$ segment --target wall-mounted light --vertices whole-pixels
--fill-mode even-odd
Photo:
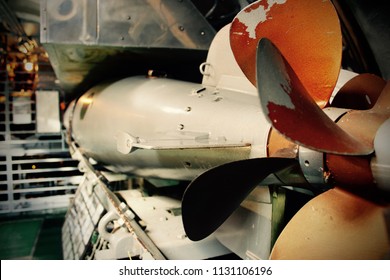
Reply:
[[[24,69],[28,72],[30,72],[34,70],[34,63],[30,62],[24,62]]]

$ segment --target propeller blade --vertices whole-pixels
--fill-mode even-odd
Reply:
[[[373,107],[381,93],[386,84],[385,80],[375,75],[365,73],[367,74],[361,74],[353,78],[346,83],[337,93],[337,94],[331,103],[331,107],[346,108],[357,110],[367,110]]]
[[[337,185],[344,190],[378,205],[389,205],[390,201],[390,192],[378,187],[378,179],[382,179],[385,186],[388,185],[390,175],[389,172],[390,166],[385,166],[384,164],[377,162],[376,168],[374,168],[373,162],[371,157],[362,157],[344,156],[332,154],[326,154],[326,165],[333,185]],[[372,175],[375,169],[378,175],[376,177]],[[386,158],[386,151],[381,158]]]
[[[372,110],[377,113],[383,113],[388,115],[389,117],[390,111],[390,81],[387,81],[387,82],[380,95]]]
[[[329,118],[315,102],[311,97],[301,82],[292,68],[274,44],[267,37],[260,40],[257,52],[257,86],[263,111],[268,118],[273,127],[286,137],[298,144],[314,150],[331,153],[347,155],[367,155],[373,153],[373,146],[365,144],[352,137]]]
[[[381,259],[390,251],[390,245],[384,215],[385,208],[378,206],[358,197],[352,195],[337,188],[327,191],[311,200],[301,208],[289,222],[278,237],[270,256],[271,259]]]
[[[185,192],[182,201],[182,217],[185,231],[187,235],[191,240],[196,241],[203,239],[212,233],[234,212],[253,189],[270,174],[283,170],[297,163],[296,159],[278,158],[257,158],[232,162],[218,166],[207,171],[197,177],[190,183]]]
[[[371,109],[367,110],[357,110],[349,112],[340,119],[338,123],[341,128],[356,139],[357,139],[362,143],[367,146],[373,147],[374,143],[374,139],[377,132],[379,128],[390,116],[390,82],[387,82],[386,86],[384,87],[375,104]]]
[[[264,37],[268,38],[275,43],[289,62],[317,104],[322,108],[327,104],[337,80],[341,65],[342,45],[342,36],[338,17],[331,1],[315,0],[289,1],[268,1],[254,2],[238,13],[232,23],[230,33],[230,42],[233,53],[240,67],[252,84],[256,86],[256,50],[259,40]]]
[[[326,157],[327,168],[334,184],[351,193],[379,205],[385,205],[389,203],[390,199],[390,193],[388,191],[390,163],[390,154],[388,151],[388,141],[390,134],[387,126],[390,127],[390,83],[386,83],[382,79],[372,75],[360,75],[351,80],[349,85],[345,84],[347,89],[355,89],[346,95],[347,99],[339,99],[343,103],[348,99],[352,102],[353,92],[357,93],[357,100],[360,98],[358,86],[362,87],[361,93],[368,96],[373,97],[374,104],[369,104],[372,109],[350,111],[341,118],[338,123],[341,128],[356,139],[368,146],[375,147],[375,157],[349,157],[333,154],[327,154]],[[375,84],[361,84],[363,81],[368,82],[375,82]]]

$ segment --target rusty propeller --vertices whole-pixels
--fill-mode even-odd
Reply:
[[[341,57],[341,35],[337,16],[330,1],[315,0],[295,1],[270,1],[264,0],[253,3],[240,12],[232,23],[230,36],[233,53],[240,67],[247,77],[258,89],[261,105],[272,126],[288,139],[299,145],[325,153],[331,169],[337,170],[338,166],[333,164],[331,157],[354,158],[371,158],[374,154],[374,142],[378,142],[375,136],[379,128],[389,117],[390,103],[389,84],[385,86],[379,78],[366,75],[356,79],[340,91],[341,95],[335,99],[335,106],[341,106],[351,102],[354,90],[364,81],[371,81],[373,85],[365,88],[360,96],[364,98],[369,97],[369,102],[352,109],[368,109],[363,111],[352,111],[344,116],[337,125],[321,110],[327,106],[339,73]],[[202,239],[213,232],[240,204],[249,192],[269,174],[281,171],[297,163],[292,158],[288,164],[281,159],[263,158],[239,161],[216,167],[197,177],[188,187],[183,198],[183,221],[188,236],[194,240]],[[341,195],[338,189],[327,191],[302,209],[303,214],[299,214],[294,218],[293,232],[304,225],[313,226],[312,233],[322,229],[316,225],[308,223],[308,219],[316,218],[308,210],[312,205],[326,208],[329,213],[334,213],[336,219],[348,227],[351,223],[348,218],[343,218],[341,208],[352,206],[358,203],[364,209],[374,208],[375,214],[366,221],[376,223],[381,212],[378,206],[357,198],[349,193]],[[272,253],[275,258],[282,248],[288,250],[284,241],[280,241]],[[280,238],[286,240],[292,233],[288,232]],[[390,202],[388,191],[383,200]],[[336,198],[335,204],[329,204],[332,197]],[[368,133],[362,132],[368,127]],[[222,206],[216,201],[222,201]],[[364,161],[363,168],[367,166]]]
[[[231,25],[230,36],[230,42],[233,53],[240,67],[249,80],[256,86],[256,53],[259,39],[265,37],[270,39],[274,44],[278,46],[317,104],[322,108],[327,104],[337,80],[340,69],[342,49],[342,38],[340,26],[337,14],[331,2],[320,0],[306,0],[294,1],[284,0],[276,1],[264,0],[255,2],[245,8],[236,16]]]
[[[257,52],[257,63],[258,67],[257,76],[257,86],[263,111],[268,118],[273,127],[287,138],[299,144],[311,149],[337,154],[360,155],[366,155],[373,152],[373,146],[362,144],[359,139],[354,138],[342,129],[327,116],[315,102],[302,83],[295,72],[276,46],[267,37],[260,40]]]
[[[388,239],[385,219],[384,218],[385,209],[363,199],[352,195],[338,188],[334,188],[315,197],[302,207],[290,221],[283,230],[279,236],[269,257],[272,259],[382,259],[390,250]]]

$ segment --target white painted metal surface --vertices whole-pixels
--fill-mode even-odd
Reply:
[[[213,235],[199,242],[195,242],[188,239],[183,228],[181,213],[181,204],[180,200],[162,196],[143,197],[138,190],[130,190],[119,192],[129,206],[142,220],[146,226],[146,231],[149,237],[164,255],[169,259],[181,259],[185,260],[194,259],[204,259],[211,258],[231,253],[232,252],[222,245]]]
[[[203,76],[202,84],[206,86],[217,87],[215,88],[233,90],[239,92],[257,95],[257,90],[249,81],[244,74],[237,63],[230,48],[229,37],[230,24],[224,27],[217,33],[212,42],[209,50],[206,62],[199,67]]]
[[[85,154],[99,162],[109,165],[110,170],[149,177],[190,180],[199,173],[211,167],[230,161],[248,158],[266,156],[266,144],[270,126],[266,121],[260,108],[257,96],[224,89],[219,89],[187,82],[176,81],[164,78],[130,77],[111,84],[101,85],[91,89],[78,100],[72,115],[72,132],[75,140],[80,146]]]
[[[242,204],[221,226],[215,233],[216,238],[225,246],[230,250],[243,259],[268,259],[271,248],[271,242],[272,210],[273,206],[271,202],[270,192],[268,187],[259,187],[254,190]]]

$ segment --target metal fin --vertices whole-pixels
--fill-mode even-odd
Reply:
[[[182,199],[182,215],[184,227],[187,235],[192,241],[197,241],[205,238],[216,230],[234,211],[254,188],[269,175],[282,170],[296,163],[295,159],[275,158],[257,158],[252,159],[237,161],[218,166],[205,172],[193,180],[187,188]]]

